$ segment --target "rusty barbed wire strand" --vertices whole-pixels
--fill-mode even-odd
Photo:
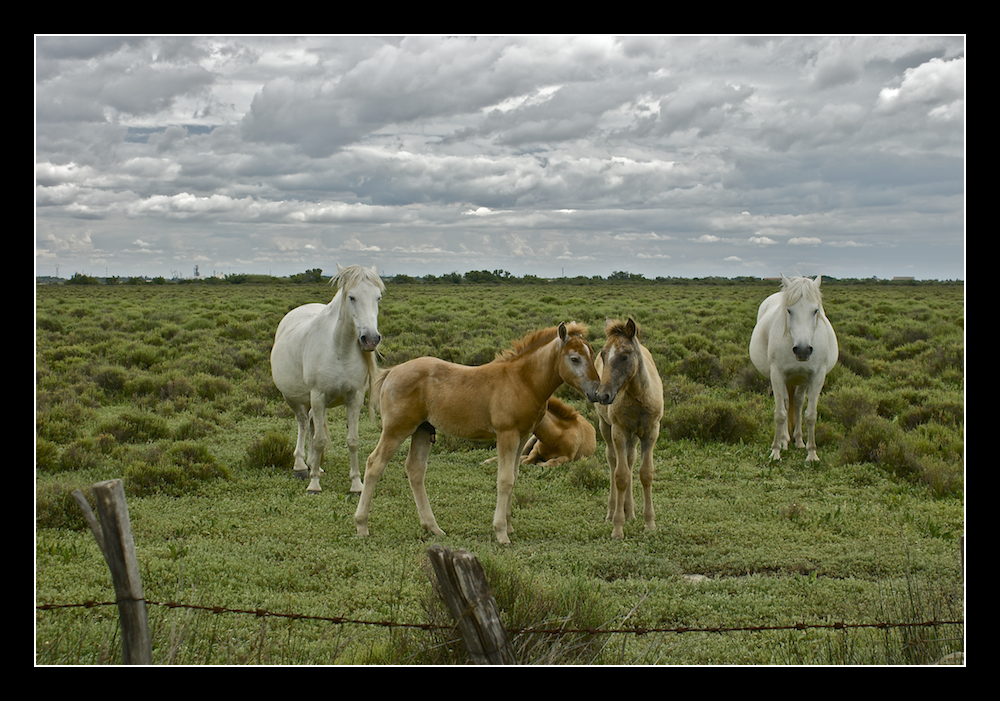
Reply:
[[[922,622],[901,622],[849,623],[843,622],[821,623],[797,623],[778,625],[727,626],[707,626],[703,627],[683,626],[648,628],[643,627],[608,629],[586,628],[508,628],[508,633],[516,635],[540,634],[547,635],[585,634],[590,635],[610,635],[621,634],[644,635],[658,633],[710,633],[755,632],[789,630],[830,629],[838,630],[872,628],[881,629],[928,627],[952,625],[964,625],[964,620],[930,620]],[[180,608],[210,612],[215,614],[228,613],[251,615],[261,618],[270,617],[294,620],[313,620],[339,624],[348,624],[432,630],[454,630],[457,625],[443,625],[428,623],[403,623],[392,621],[375,621],[284,612],[274,612],[264,609],[242,609],[218,606],[187,604],[172,601],[166,602],[145,601],[147,605],[168,608]],[[82,603],[68,604],[38,604],[35,609],[45,611],[66,608],[91,608],[105,606],[115,606],[119,602],[103,602],[87,601]]]

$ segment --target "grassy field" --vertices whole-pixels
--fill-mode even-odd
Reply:
[[[601,440],[596,458],[557,468],[524,468],[515,490],[512,545],[497,546],[490,524],[497,491],[492,447],[438,435],[427,476],[427,490],[444,537],[428,538],[420,528],[399,452],[374,495],[368,540],[355,537],[342,408],[332,410],[322,495],[312,496],[290,475],[295,422],[270,380],[268,356],[276,324],[290,308],[333,296],[319,284],[88,286],[39,286],[36,299],[36,604],[112,600],[108,570],[69,492],[107,478],[124,479],[147,600],[400,623],[449,623],[434,594],[425,551],[433,543],[470,550],[483,562],[509,628],[688,628],[921,622],[965,618],[959,541],[964,532],[964,286],[824,281],[825,308],[841,340],[841,362],[827,379],[817,429],[820,463],[805,464],[805,450],[789,450],[776,464],[768,459],[773,421],[768,382],[751,368],[746,351],[758,304],[776,285],[705,283],[388,285],[379,319],[385,367],[425,354],[478,365],[529,331],[566,320],[590,323],[592,345],[601,347],[604,317],[634,315],[663,377],[666,410],[656,456],[656,532],[645,533],[640,519],[627,523],[624,541],[612,541],[604,516],[608,481]],[[521,659],[533,663],[782,664],[922,664],[963,648],[964,626],[922,627],[554,636],[514,634]],[[155,662],[180,664],[461,663],[464,653],[446,632],[151,607]],[[114,606],[36,611],[37,664],[101,664],[121,659]],[[374,447],[381,426],[364,415],[361,424],[362,457]],[[595,420],[584,400],[564,387],[556,393]]]

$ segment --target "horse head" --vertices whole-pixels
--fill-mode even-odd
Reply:
[[[586,328],[579,324],[574,323],[568,327],[563,321],[558,328],[558,335],[560,340],[559,361],[559,374],[563,381],[572,386],[586,396],[588,401],[593,402],[597,401],[597,394],[600,381],[594,362],[594,353],[584,336]]]
[[[819,288],[821,279],[818,275],[815,280],[805,277],[789,279],[782,275],[783,293],[783,300],[786,311],[786,329],[792,343],[792,350],[797,360],[801,362],[809,361],[813,351],[813,337],[823,315],[822,300]]]
[[[367,352],[375,351],[381,340],[378,328],[379,303],[385,287],[374,265],[369,269],[358,266],[341,267],[338,263],[338,275],[334,278],[337,282],[338,288],[343,294],[343,304],[357,331],[359,343],[362,349]]]
[[[607,340],[601,352],[602,367],[597,400],[602,404],[609,405],[613,403],[618,392],[629,379],[634,376],[642,360],[641,351],[636,338],[638,331],[636,324],[631,317],[625,322],[607,318],[605,328]]]

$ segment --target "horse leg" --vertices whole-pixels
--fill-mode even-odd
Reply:
[[[359,423],[361,410],[364,398],[364,389],[350,396],[346,406],[347,412],[347,424],[348,428],[347,443],[349,454],[350,467],[349,475],[351,482],[350,493],[361,493],[363,486],[360,473],[358,457],[359,439]]]
[[[329,438],[326,417],[326,397],[321,393],[314,390],[310,394],[311,405],[309,416],[311,428],[308,465],[310,482],[307,491],[314,494],[321,492],[320,482],[321,468],[325,448]]]
[[[615,488],[616,500],[614,507],[612,539],[622,539],[624,535],[623,530],[625,521],[634,515],[634,502],[632,494],[632,460],[634,444],[631,439],[621,427],[612,426],[614,449],[616,453],[616,464],[612,479]]]
[[[498,542],[502,544],[510,544],[509,534],[513,531],[510,519],[512,494],[519,468],[521,451],[527,438],[523,440],[517,431],[506,431],[497,434],[498,467],[497,474],[497,500],[493,523],[494,531]]]
[[[772,367],[771,376],[773,394],[775,403],[774,418],[775,430],[772,444],[771,459],[776,460],[781,460],[781,451],[787,447],[789,438],[788,429],[788,402],[789,398],[788,391],[783,378],[778,370]]]
[[[646,432],[643,438],[641,448],[642,459],[640,467],[640,479],[643,489],[644,505],[643,514],[645,525],[647,531],[655,530],[655,518],[652,500],[652,487],[654,472],[653,452],[660,428],[656,426]]]
[[[310,431],[310,426],[309,411],[304,405],[298,404],[291,404],[296,420],[297,426],[297,435],[296,444],[294,452],[294,473],[296,477],[303,480],[307,479],[309,468],[305,460],[306,454],[306,441]]]
[[[804,385],[799,385],[793,389],[789,387],[789,396],[790,408],[789,412],[790,420],[794,427],[794,437],[796,447],[801,448],[805,447],[803,440],[802,414],[806,389]]]
[[[818,414],[818,400],[823,384],[825,380],[825,376],[814,375],[811,380],[808,392],[808,406],[805,412],[805,421],[807,428],[807,462],[819,460],[816,448],[815,435],[815,426]]]
[[[367,524],[372,500],[376,484],[389,462],[395,454],[406,435],[395,435],[387,432],[384,425],[380,439],[374,450],[367,459],[363,482],[363,487],[355,515],[355,521],[358,536],[364,537],[369,535]]]
[[[634,471],[638,450],[638,437],[634,434],[629,434],[626,450],[626,457],[628,468],[628,481],[629,485],[625,500],[625,514],[626,520],[630,520],[635,517],[635,511],[634,494],[632,489],[634,478]]]
[[[617,459],[612,436],[611,426],[602,419],[599,418],[599,428],[606,445],[606,449],[605,453],[609,468],[610,484],[606,518],[609,522],[613,521],[617,500],[617,491],[614,477],[616,468]]]
[[[430,533],[437,535],[445,535],[444,531],[438,527],[430,506],[426,492],[424,479],[428,463],[431,446],[431,432],[425,423],[413,433],[410,439],[410,445],[406,463],[406,471],[417,509],[421,526]],[[368,478],[366,473],[366,484]]]

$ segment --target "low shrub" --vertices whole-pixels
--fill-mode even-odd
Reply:
[[[71,493],[78,488],[87,496],[91,488],[78,485],[59,483],[42,486],[36,491],[35,514],[36,528],[45,528],[64,529],[76,531],[87,529],[88,525],[81,509]]]
[[[60,456],[59,465],[61,470],[66,471],[88,470],[99,466],[101,462],[101,455],[94,440],[90,438],[83,438],[67,445]]]
[[[40,437],[36,439],[36,461],[35,466],[37,470],[44,472],[55,472],[59,471],[60,465],[60,449],[56,444],[48,440]]]
[[[677,365],[676,371],[695,381],[708,385],[713,385],[717,384],[725,379],[722,365],[716,354],[702,347],[685,358]]]
[[[127,493],[139,496],[149,496],[155,494],[178,496],[196,491],[202,482],[219,479],[231,479],[230,469],[221,465],[207,448],[199,443],[183,441],[174,444],[164,453],[162,459],[154,463],[132,462],[126,467],[125,478]]]
[[[92,375],[92,379],[104,392],[109,397],[113,397],[123,392],[126,386],[128,376],[124,369],[118,366],[104,366],[96,370]]]
[[[903,431],[895,424],[881,417],[871,416],[856,424],[842,442],[841,449],[841,459],[846,463],[870,462],[879,465],[899,477],[910,477],[920,474],[922,470],[916,454]]]
[[[596,492],[608,489],[609,485],[609,474],[606,465],[595,456],[587,459],[575,461],[568,464],[569,471],[568,482],[573,486],[588,492]]]
[[[866,388],[844,388],[833,392],[829,392],[821,395],[820,404],[820,410],[824,416],[840,424],[846,429],[850,429],[860,423],[868,420],[877,415],[879,400],[873,392]]]
[[[757,430],[759,422],[732,403],[713,398],[700,398],[695,401],[680,405],[665,414],[661,426],[671,440],[718,441],[729,443],[737,443],[751,438]]]
[[[170,432],[166,423],[162,418],[148,412],[128,410],[117,417],[103,423],[98,427],[98,432],[108,434],[120,443],[142,443],[168,437]]]
[[[291,440],[283,434],[272,431],[252,443],[248,448],[245,455],[243,465],[250,468],[271,468],[285,470],[291,470],[294,466],[294,446]]]

